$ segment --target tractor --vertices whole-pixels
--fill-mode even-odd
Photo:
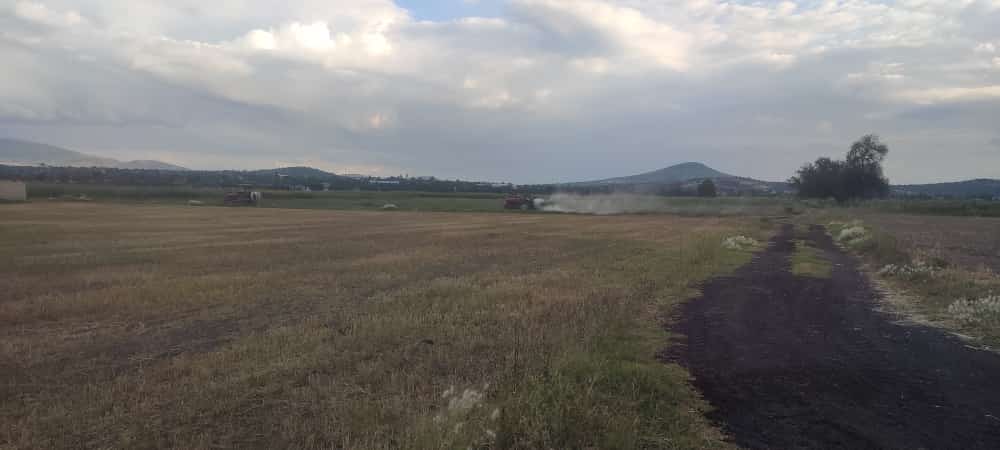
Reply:
[[[529,195],[512,194],[505,198],[504,207],[506,209],[529,210],[535,210],[541,205],[542,200],[533,196]]]
[[[240,185],[240,190],[226,193],[223,200],[224,205],[229,206],[259,206],[260,201],[262,198],[262,193],[250,190],[251,185]]]

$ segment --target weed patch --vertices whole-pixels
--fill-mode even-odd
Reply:
[[[795,243],[795,250],[791,258],[792,268],[792,273],[798,276],[808,276],[820,278],[829,278],[832,268],[829,261],[822,257],[820,250],[810,245],[806,241],[798,240]]]

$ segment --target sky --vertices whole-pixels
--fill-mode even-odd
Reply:
[[[727,173],[769,180],[785,180],[804,163],[822,156],[842,157],[854,139],[875,132],[891,147],[885,172],[897,184],[1000,176],[1000,0],[809,0],[805,1],[637,0],[117,0],[0,0],[0,137],[27,139],[120,159],[156,159],[198,169],[243,169],[306,165],[341,173],[425,176],[530,183],[577,181],[634,174],[688,161],[700,161]]]

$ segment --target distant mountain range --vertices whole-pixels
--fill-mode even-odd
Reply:
[[[770,182],[732,175],[719,171],[698,162],[686,162],[665,168],[636,175],[599,180],[565,184],[570,188],[607,187],[614,188],[625,188],[640,191],[653,191],[665,188],[689,191],[694,191],[698,183],[708,179],[715,183],[719,191],[730,194],[739,192],[758,193],[782,193],[791,189],[786,182]]]
[[[964,181],[927,184],[909,185],[900,185],[892,186],[892,194],[900,196],[963,197],[995,198],[1000,197],[1000,180],[996,179],[976,179]]]
[[[13,165],[38,166],[42,165],[72,167],[100,167],[126,169],[164,170],[184,171],[189,169],[183,167],[158,161],[148,160],[123,161],[86,154],[50,145],[28,141],[0,138],[0,164]]]
[[[698,162],[687,162],[665,168],[636,175],[571,184],[586,185],[607,185],[652,184],[667,184],[698,179],[735,178],[735,176],[723,173]]]
[[[792,187],[786,182],[778,182],[764,181],[727,174],[697,162],[688,162],[636,175],[562,185],[570,188],[617,188],[641,191],[657,191],[666,188],[680,189],[691,192],[695,190],[698,183],[709,178],[715,183],[719,191],[728,194],[741,192],[746,193],[786,193],[792,191]],[[1000,179],[975,179],[966,181],[926,184],[894,185],[891,189],[892,194],[896,196],[952,197],[965,198],[975,197],[982,198],[992,198],[1000,196]]]
[[[338,175],[315,168],[299,166],[293,167],[286,167],[274,169],[268,169],[248,171],[248,174],[257,176],[266,175],[274,176],[281,175],[295,178],[310,179],[320,179],[343,178],[343,176]]]
[[[636,175],[557,185],[557,188],[572,190],[625,190],[637,192],[694,192],[698,184],[707,179],[713,180],[720,192],[727,194],[745,193],[764,194],[792,193],[792,187],[786,182],[763,181],[724,173],[699,162],[686,162],[665,168]],[[145,160],[123,161],[90,155],[54,146],[28,141],[0,138],[0,165],[22,166],[94,167],[189,172],[187,168],[158,161]],[[1000,197],[1000,179],[977,179],[957,182],[926,184],[898,185],[891,186],[893,196],[954,197],[968,197],[991,198]],[[286,167],[286,168],[249,171],[214,171],[234,176],[245,181],[270,182],[280,175],[285,176],[300,183],[313,181],[336,182],[351,179],[311,167]]]

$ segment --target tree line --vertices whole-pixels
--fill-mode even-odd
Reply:
[[[520,192],[536,194],[547,194],[554,191],[554,185],[525,185],[497,184],[469,181],[403,177],[371,178],[358,179],[313,171],[284,169],[253,171],[185,171],[83,167],[29,166],[14,166],[0,165],[0,179],[11,179],[37,183],[142,186],[181,186],[199,188],[230,188],[248,184],[255,188],[279,190],[301,190],[307,188],[312,191],[333,190],[451,192],[496,193]]]
[[[886,197],[890,191],[889,181],[884,175],[882,164],[889,151],[888,145],[882,143],[878,135],[868,134],[854,142],[844,160],[836,160],[826,157],[819,158],[815,162],[804,165],[789,181],[801,198],[832,198],[841,203],[851,200],[879,198]]]

